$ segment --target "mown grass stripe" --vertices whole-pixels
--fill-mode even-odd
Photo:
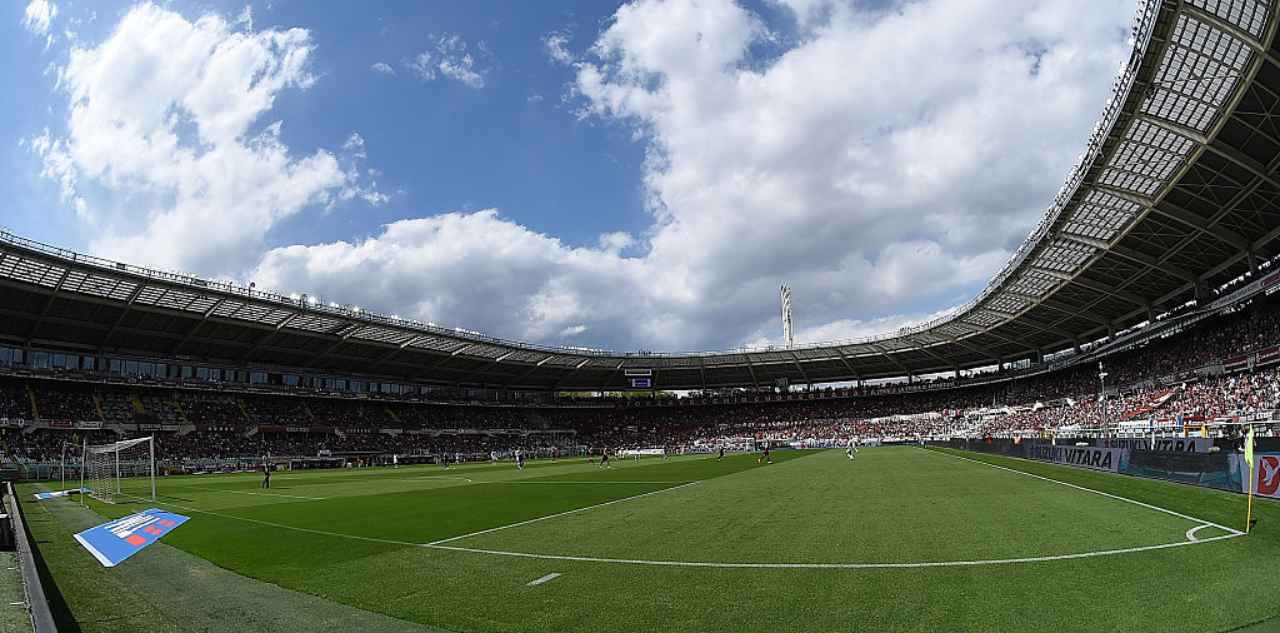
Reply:
[[[973,459],[952,453],[934,450],[923,449],[930,453],[938,454],[1008,472],[1060,485],[1135,505],[1197,523],[1215,527],[1237,536],[1245,534],[1244,532],[1172,510],[1113,494],[1012,468]],[[1018,458],[1008,457],[1013,460]]]

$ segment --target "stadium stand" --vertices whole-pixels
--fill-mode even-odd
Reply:
[[[432,401],[403,395],[354,398],[347,394],[281,386],[270,391],[157,379],[122,385],[96,372],[65,373],[10,366],[0,378],[0,418],[24,421],[20,428],[5,428],[0,447],[6,461],[28,463],[58,460],[64,443],[102,442],[126,436],[158,434],[157,450],[168,469],[189,469],[210,461],[346,456],[370,460],[382,455],[485,459],[493,452],[503,456],[518,448],[540,455],[584,453],[609,448],[665,447],[670,450],[710,450],[721,445],[744,446],[760,442],[839,442],[855,437],[893,440],[1023,435],[1180,419],[1185,427],[1242,419],[1270,421],[1280,405],[1280,352],[1280,301],[1264,298],[1146,340],[1138,340],[1056,370],[1029,374],[1012,371],[973,385],[951,380],[837,387],[787,392],[741,390],[691,393],[679,398],[575,398],[518,405]],[[1108,371],[1108,382],[1099,384],[1098,362]]]

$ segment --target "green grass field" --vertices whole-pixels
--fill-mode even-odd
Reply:
[[[877,631],[1229,631],[1280,616],[1280,505],[1263,501],[1255,510],[1261,521],[1250,536],[1235,536],[1244,521],[1244,497],[1215,491],[978,454],[903,447],[864,450],[852,464],[841,451],[778,452],[773,465],[758,465],[752,455],[620,462],[610,471],[579,461],[534,463],[522,473],[508,464],[282,473],[265,492],[255,474],[162,478],[159,503],[79,508],[76,501],[25,502],[67,631],[445,630],[453,632],[643,630],[684,631],[872,630]],[[187,524],[115,569],[104,569],[69,537],[77,530],[153,504],[192,517]]]

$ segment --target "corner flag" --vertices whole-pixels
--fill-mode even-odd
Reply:
[[[1244,455],[1244,459],[1249,468],[1249,478],[1246,486],[1248,493],[1246,524],[1246,535],[1250,530],[1252,522],[1251,516],[1253,496],[1253,491],[1256,485],[1254,478],[1254,431],[1251,424],[1245,440]]]

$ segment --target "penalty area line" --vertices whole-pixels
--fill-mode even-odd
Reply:
[[[661,489],[588,506],[505,525],[434,541],[420,545],[424,547],[433,547],[463,539],[486,534],[579,513],[615,504],[681,489],[700,483],[700,481],[694,481],[685,484]]]
[[[611,484],[620,485],[662,485],[687,484],[695,482],[681,481],[628,481],[616,480],[612,481],[604,480],[599,481],[585,480],[566,480],[548,481],[526,480],[495,480],[479,482],[485,484],[504,484],[537,485],[607,485]]]
[[[187,490],[191,490],[204,492],[221,493],[276,497],[298,499],[312,501],[324,500],[327,498],[317,497],[312,497],[293,495],[278,493],[267,493],[244,491],[211,489],[203,488],[187,488]]]
[[[1220,536],[1194,541],[1183,541],[1154,545],[1049,556],[996,559],[894,563],[777,563],[686,561],[629,559],[543,554],[428,544],[422,547],[451,551],[531,559],[595,563],[677,567],[688,567],[734,569],[846,569],[859,570],[986,566],[1036,563],[1101,557],[1183,547],[1240,537],[1244,534],[1227,534]]]
[[[1135,505],[1190,521],[1205,526],[1210,526],[1223,530],[1233,536],[1243,536],[1244,532],[1215,523],[1177,512],[1169,509],[1090,488],[1027,472],[957,455],[948,452],[928,451],[965,461],[1016,474],[1060,485]]]
[[[281,529],[332,537],[378,543],[449,551],[542,560],[654,566],[743,569],[901,569],[1019,564],[1091,558],[1191,546],[1240,537],[1243,533],[1229,534],[1203,539],[1137,547],[1048,556],[1000,559],[893,563],[780,563],[681,561],[607,558],[532,553],[460,547],[433,543],[426,544],[326,531],[237,516],[166,502],[157,502],[159,506]],[[571,513],[572,511],[533,520],[542,520]],[[630,497],[608,503],[615,503],[638,497]],[[647,495],[666,491],[672,488],[652,492]],[[600,505],[578,509],[584,511]]]

